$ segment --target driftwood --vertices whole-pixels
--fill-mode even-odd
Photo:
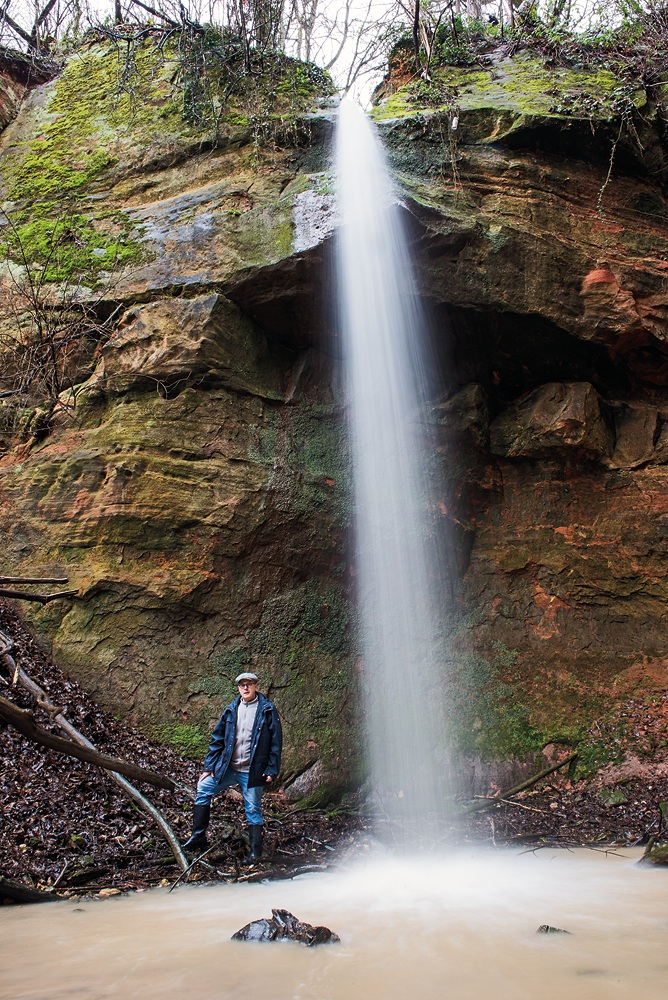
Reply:
[[[568,755],[556,764],[546,768],[512,788],[500,792],[496,795],[474,801],[462,807],[460,813],[464,815],[488,809],[531,787],[550,774],[570,763],[578,757],[578,752],[576,751]]]
[[[0,657],[13,674],[14,681],[31,693],[36,700],[52,717],[55,723],[77,744],[97,752],[97,748],[64,717],[61,709],[52,702],[44,691],[16,662],[13,656],[8,652],[0,653]],[[159,828],[167,841],[177,863],[183,872],[188,868],[188,863],[178,839],[162,814],[122,775],[114,771],[107,771],[111,778],[123,790],[125,794],[137,804],[142,811],[150,817]],[[12,648],[12,642],[0,631],[0,646],[4,649]]]
[[[0,901],[8,900],[12,902],[21,904],[28,903],[53,901],[58,898],[54,894],[35,889],[18,882],[0,876]]]
[[[118,773],[138,781],[143,781],[155,786],[172,790],[176,788],[175,782],[170,778],[120,759],[106,755],[53,734],[37,724],[29,711],[20,708],[5,698],[0,697],[0,716],[33,741],[74,758],[94,764],[106,770]]]

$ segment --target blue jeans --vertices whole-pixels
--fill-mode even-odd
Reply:
[[[262,825],[261,799],[265,786],[248,787],[248,774],[236,771],[229,766],[221,780],[217,781],[212,774],[198,782],[195,805],[208,805],[214,795],[235,784],[239,785],[243,795],[246,817],[249,825]]]

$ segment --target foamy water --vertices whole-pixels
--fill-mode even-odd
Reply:
[[[406,1000],[477,1000],[488,995],[500,1000],[664,1000],[668,970],[668,872],[636,867],[637,853],[618,857],[583,851],[516,855],[508,852],[458,851],[439,861],[376,857],[341,870],[273,884],[194,886],[109,898],[0,909],[1,972],[1,1000],[98,1000],[129,998],[173,1000],[199,996],[233,1000]],[[272,907],[284,907],[313,924],[325,923],[340,934],[342,944],[309,949],[296,943],[247,943],[230,941],[231,934],[250,920],[269,915]],[[569,935],[536,934],[541,923],[569,929]]]

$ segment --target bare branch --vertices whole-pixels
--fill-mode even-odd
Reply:
[[[78,590],[72,590],[59,592],[47,595],[35,594],[27,592],[13,590],[0,587],[0,596],[5,597],[30,601],[45,605],[54,600],[67,598],[78,595]]]
[[[177,787],[172,779],[120,759],[99,752],[58,736],[38,725],[30,712],[17,706],[7,699],[0,697],[0,716],[29,739],[39,744],[71,757],[96,765],[106,770],[118,773],[138,781],[142,781],[158,787],[173,790]]]

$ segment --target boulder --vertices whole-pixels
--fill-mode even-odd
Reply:
[[[324,926],[315,926],[302,922],[287,910],[272,908],[272,917],[259,919],[251,922],[232,935],[232,940],[247,941],[265,941],[288,940],[300,942],[310,947],[315,945],[341,942],[339,936],[328,928]]]
[[[585,458],[595,459],[610,458],[614,447],[614,430],[609,417],[607,408],[592,385],[587,383],[549,383],[529,393],[513,403],[493,421],[490,427],[490,447],[493,454],[511,458],[533,458],[559,453],[563,455],[578,454]]]
[[[84,392],[97,388],[118,394],[133,388],[151,385],[167,391],[183,391],[188,385],[218,384],[234,390],[274,399],[282,398],[279,375],[270,360],[266,339],[260,330],[232,303],[221,295],[213,293],[188,299],[160,298],[146,305],[132,307],[126,311],[121,322],[101,348],[98,364],[91,378],[83,387]]]
[[[657,407],[635,403],[622,403],[614,412],[616,435],[614,450],[608,462],[610,468],[637,468],[657,458],[656,444],[660,426],[660,416]]]
[[[664,843],[655,843],[645,852],[639,863],[645,866],[650,866],[663,867],[668,866],[668,844]]]

